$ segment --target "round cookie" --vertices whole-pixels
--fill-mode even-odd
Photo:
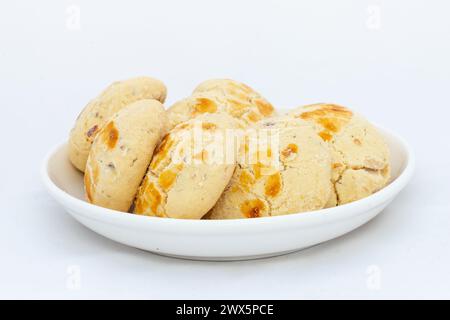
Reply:
[[[330,196],[331,160],[327,146],[317,135],[313,128],[307,122],[283,116],[263,120],[258,125],[259,138],[246,136],[241,148],[237,166],[230,183],[215,206],[208,215],[208,219],[226,219],[249,218],[282,215],[315,210],[323,208]],[[269,136],[270,143],[264,143],[260,136]],[[264,129],[269,130],[268,134],[263,132]]]
[[[89,202],[100,206],[120,211],[128,211],[132,204],[140,184],[150,163],[154,150],[167,129],[167,118],[163,105],[157,100],[146,99],[135,102],[113,115],[99,132],[94,141],[87,161],[85,175],[85,185],[86,197]]]
[[[69,158],[73,165],[79,170],[84,172],[86,163],[92,143],[98,133],[102,128],[107,120],[115,113],[129,104],[142,99],[155,99],[164,104],[166,96],[166,86],[159,80],[147,77],[138,77],[127,80],[113,83],[108,87],[97,97],[91,101],[80,114],[70,134],[69,141]]]
[[[332,178],[333,191],[327,207],[348,203],[368,196],[384,187],[390,179],[390,173],[389,150],[384,140],[375,127],[362,117],[349,109],[338,105],[320,103],[297,108],[289,112],[291,116],[305,120],[314,125],[316,132],[328,144],[332,157],[332,167],[333,171]]]
[[[237,119],[241,127],[246,127],[254,124],[264,118],[274,115],[274,107],[258,93],[246,85],[233,80],[223,79],[216,80],[209,80],[202,83],[196,88],[191,96],[182,100],[177,102],[168,109],[169,121],[172,127],[180,123],[205,113],[225,113]]]
[[[192,219],[200,219],[211,209],[218,199],[229,181],[235,168],[235,155],[226,156],[225,144],[223,139],[226,129],[235,127],[236,123],[231,117],[221,114],[205,114],[181,124],[172,129],[162,141],[154,155],[144,180],[138,192],[134,208],[136,214],[162,217]]]

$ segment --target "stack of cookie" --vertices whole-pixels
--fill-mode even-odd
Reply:
[[[382,137],[368,121],[347,108],[333,104],[315,104],[297,108],[284,115],[277,115],[272,105],[256,91],[244,84],[228,79],[208,80],[196,87],[191,96],[178,101],[166,111],[163,106],[166,96],[166,88],[162,82],[153,78],[141,77],[112,84],[88,104],[78,118],[69,138],[69,158],[76,168],[84,173],[86,200],[93,204],[120,211],[149,216],[190,219],[228,219],[272,216],[310,211],[344,204],[366,197],[382,188],[388,183],[390,175],[389,150]]]

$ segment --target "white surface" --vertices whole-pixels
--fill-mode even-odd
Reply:
[[[450,41],[449,1],[365,0],[343,1],[153,1],[19,1],[1,3],[0,14],[0,132],[2,139],[0,197],[2,220],[0,224],[0,298],[391,298],[450,298],[450,169],[449,133]],[[407,139],[417,153],[417,170],[412,182],[382,214],[365,226],[341,238],[295,254],[259,261],[223,263],[193,262],[161,257],[117,244],[90,231],[65,214],[60,206],[47,195],[39,179],[39,166],[46,152],[66,135],[80,109],[110,81],[145,73],[160,78],[170,87],[168,104],[188,94],[198,82],[211,77],[232,77],[252,85],[276,105],[291,106],[320,101],[333,101],[356,109],[375,122],[394,130]],[[73,3],[80,8],[80,30],[71,25],[66,11]],[[372,18],[379,8],[380,26]]]
[[[380,191],[366,198],[349,204],[311,212],[255,219],[207,220],[166,219],[127,214],[92,205],[85,201],[83,175],[69,162],[68,145],[64,143],[51,150],[45,160],[41,171],[43,183],[52,197],[66,209],[68,213],[85,226],[97,233],[120,243],[162,255],[195,260],[221,261],[244,260],[275,256],[307,248],[341,236],[357,228],[372,219],[391,203],[410,180],[414,171],[414,157],[406,143],[394,134],[386,131],[381,131],[390,150],[391,158],[391,183]]]

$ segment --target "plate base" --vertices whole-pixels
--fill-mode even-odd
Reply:
[[[189,256],[166,254],[161,252],[157,252],[144,250],[143,251],[149,252],[161,256],[178,259],[195,261],[199,261],[222,262],[243,261],[263,259],[277,257],[305,250],[314,246],[307,247],[287,251],[258,255],[240,256],[232,257],[234,256],[226,257],[209,257],[193,256]]]

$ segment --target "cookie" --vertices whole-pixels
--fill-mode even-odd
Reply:
[[[321,103],[297,108],[288,113],[293,117],[307,121],[313,125],[318,135],[328,144],[332,157],[332,167],[333,171],[332,178],[333,190],[332,195],[327,206],[330,207],[351,202],[368,196],[384,187],[390,179],[390,159],[389,150],[383,138],[374,126],[361,116],[346,108],[338,105]]]
[[[131,103],[143,99],[155,99],[163,103],[166,97],[166,86],[159,80],[147,77],[138,77],[127,80],[113,83],[108,87],[97,97],[88,104],[79,116],[70,134],[69,141],[69,158],[73,165],[79,170],[84,172],[86,163],[92,143],[98,133],[103,127],[109,117]]]
[[[208,219],[230,219],[274,216],[316,210],[324,207],[330,197],[331,159],[327,146],[317,135],[311,125],[304,121],[283,116],[263,120],[258,125],[258,135],[246,136],[241,148],[237,166],[230,183],[215,206],[208,215]],[[266,136],[269,143],[264,143],[262,136]]]
[[[246,127],[254,124],[263,119],[274,115],[275,111],[272,105],[258,93],[246,85],[233,80],[223,79],[209,80],[202,83],[196,88],[191,96],[180,101],[171,106],[168,110],[169,122],[171,127],[202,114],[209,113],[225,113],[237,119],[241,127]]]
[[[226,157],[225,144],[223,139],[226,129],[236,127],[236,123],[231,117],[221,114],[205,114],[178,125],[170,131],[168,135],[162,141],[154,155],[147,173],[136,198],[134,210],[135,214],[161,217],[191,219],[200,219],[211,209],[218,199],[229,181],[235,168],[235,155],[231,154],[231,157]]]
[[[92,145],[87,162],[84,181],[87,200],[93,204],[120,211],[129,211],[138,189],[149,165],[155,148],[167,130],[167,117],[163,106],[158,100],[146,99],[134,102],[113,115],[96,136]]]

